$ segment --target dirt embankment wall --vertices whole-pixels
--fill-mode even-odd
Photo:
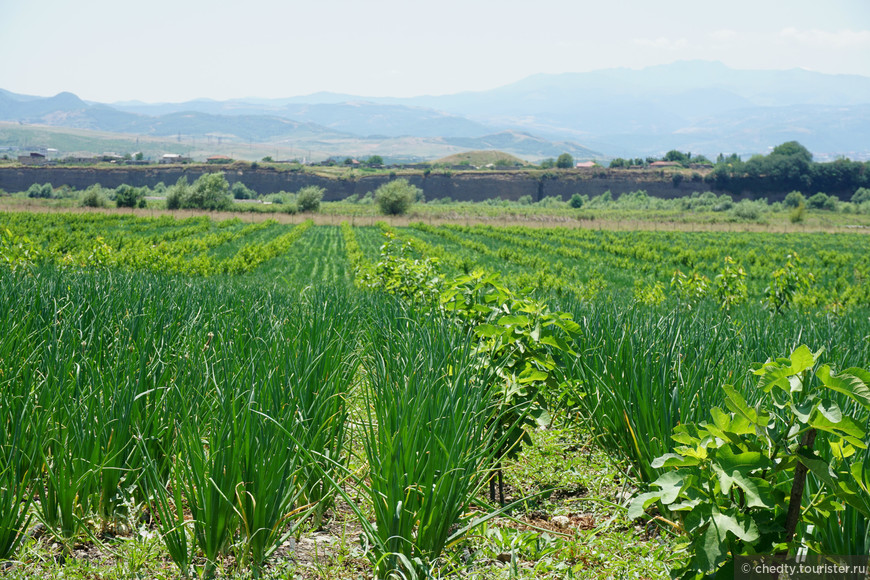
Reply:
[[[596,169],[597,170],[537,175],[524,172],[459,172],[449,175],[432,173],[427,176],[420,174],[406,177],[412,184],[422,189],[427,200],[449,197],[457,201],[481,201],[494,198],[515,200],[527,195],[536,201],[549,196],[558,196],[566,200],[576,193],[594,196],[609,191],[615,196],[644,189],[651,197],[674,198],[711,190],[710,186],[701,180],[686,179],[676,185],[668,175]],[[98,183],[104,187],[113,188],[123,184],[153,187],[160,182],[171,186],[181,177],[187,177],[189,183],[215,168],[194,167],[121,167],[112,169],[79,167],[0,167],[0,188],[8,192],[24,191],[34,184],[50,183],[56,187],[65,185],[81,190]],[[388,175],[364,175],[351,179],[334,179],[301,172],[282,172],[271,169],[223,169],[230,184],[240,181],[261,195],[283,191],[294,192],[305,186],[314,185],[325,188],[324,201],[340,200],[355,194],[361,197],[390,180]],[[766,195],[770,202],[784,199],[784,193]],[[747,191],[742,197],[753,197]]]

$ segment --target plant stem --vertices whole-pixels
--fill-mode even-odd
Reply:
[[[785,540],[789,544],[792,540],[800,519],[800,508],[808,470],[807,466],[800,461],[795,470],[795,475],[790,496],[787,516],[786,521],[786,533]],[[817,433],[816,429],[811,429],[804,434],[798,452],[801,448],[812,449]]]

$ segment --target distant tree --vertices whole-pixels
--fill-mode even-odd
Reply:
[[[273,162],[273,158],[270,156],[266,156],[262,158],[261,162],[271,163]]]
[[[375,191],[374,198],[382,213],[388,215],[403,215],[417,199],[422,196],[422,191],[417,187],[412,185],[405,179],[398,179],[386,183],[382,185]]]
[[[344,165],[349,166],[353,165],[354,160],[350,157],[346,157],[343,162]]]
[[[789,141],[774,147],[771,153],[771,156],[786,156],[797,157],[807,163],[812,161],[812,153],[797,141]]]
[[[114,195],[116,206],[132,208],[138,207],[140,200],[144,199],[144,192],[139,188],[133,187],[127,184],[124,184],[115,189]]]
[[[584,202],[584,198],[578,193],[574,193],[570,199],[569,203],[571,207],[577,209],[582,208]]]
[[[231,186],[230,191],[234,199],[244,200],[254,198],[255,194],[243,183],[238,181]]]
[[[797,208],[800,204],[805,204],[806,200],[804,195],[799,191],[793,191],[785,196],[783,203],[785,207],[792,208]]]
[[[631,166],[631,161],[621,158],[615,158],[610,161],[609,168],[627,168]]]
[[[312,213],[319,211],[322,198],[325,192],[324,188],[316,186],[307,186],[302,188],[298,191],[296,196],[297,200],[297,207],[300,212]]]
[[[808,208],[815,209],[829,209],[826,207],[829,203],[829,196],[824,193],[820,192],[808,198],[806,204]]]
[[[168,209],[189,209],[226,210],[232,207],[232,199],[229,194],[229,185],[223,173],[205,173],[189,186],[185,177],[179,178],[178,182],[167,190],[166,204]]]
[[[557,158],[556,163],[557,168],[565,169],[574,167],[574,158],[568,153],[563,153]]]
[[[186,200],[189,196],[190,187],[186,177],[182,175],[175,184],[166,189],[166,208],[170,210],[182,209],[182,200]]]
[[[689,162],[691,158],[691,154],[686,154],[676,150],[671,150],[666,153],[663,159],[666,161],[679,163],[682,165],[686,166]]]
[[[207,173],[202,175],[192,184],[188,201],[183,207],[190,208],[210,210],[226,210],[232,207],[232,199],[229,195],[229,185],[223,173],[220,172],[216,173]]]
[[[81,203],[82,207],[105,207],[107,203],[107,200],[103,192],[102,187],[98,184],[94,184],[86,189],[82,194]]]
[[[862,204],[860,203],[870,202],[870,188],[861,187],[856,190],[854,194],[851,198],[851,201],[856,204]]]
[[[541,161],[540,166],[543,169],[548,169],[552,168],[556,166],[556,160],[552,158],[548,158]]]
[[[134,155],[134,159],[137,161],[141,161],[144,160],[144,156],[143,152],[138,152]]]
[[[54,188],[49,182],[44,184],[32,184],[27,191],[27,196],[30,198],[38,198],[49,199],[54,197]]]
[[[368,157],[366,161],[366,165],[370,167],[378,167],[383,166],[384,163],[383,158],[379,155],[373,155]]]

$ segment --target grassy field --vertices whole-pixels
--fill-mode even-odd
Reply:
[[[7,577],[121,578],[232,577],[301,578],[665,578],[689,559],[685,527],[660,505],[638,520],[627,517],[628,501],[667,471],[654,459],[675,450],[672,429],[710,419],[710,408],[729,405],[723,384],[732,384],[752,406],[763,402],[751,364],[787,355],[804,343],[836,369],[870,368],[870,260],[865,236],[850,227],[814,233],[808,223],[729,230],[724,224],[636,228],[623,216],[621,229],[553,218],[543,228],[477,217],[381,220],[357,217],[239,214],[207,216],[147,210],[0,212],[0,558]],[[866,516],[849,509],[799,531],[800,543],[822,553],[862,553],[870,543]],[[787,302],[776,302],[771,290],[779,270],[795,276]],[[856,425],[867,425],[867,409],[836,398]],[[810,472],[804,510],[820,497],[823,481]]]

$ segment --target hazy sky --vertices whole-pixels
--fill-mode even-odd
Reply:
[[[800,67],[823,72],[870,75],[870,0],[691,0],[527,1],[438,0],[424,3],[411,0],[284,0],[155,0],[140,2],[97,0],[0,0],[0,87],[18,93],[46,96],[69,90],[85,99],[106,102],[138,99],[148,102],[182,101],[195,98],[286,97],[327,90],[366,96],[411,96],[488,89],[507,84],[534,73],[579,72],[612,67],[636,68],[687,59],[719,60],[734,68],[781,69]]]

